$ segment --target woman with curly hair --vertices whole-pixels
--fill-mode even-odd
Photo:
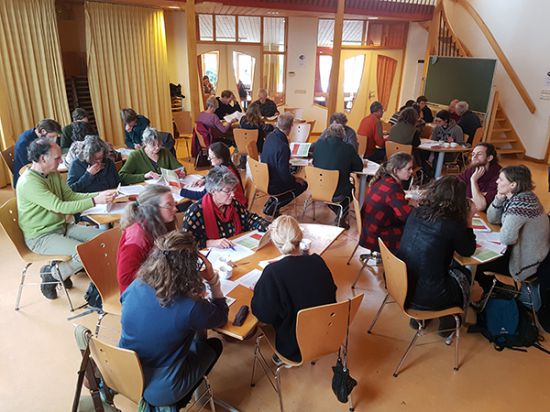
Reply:
[[[168,187],[157,185],[150,185],[145,188],[136,201],[129,204],[126,208],[125,213],[121,220],[121,227],[123,231],[117,253],[117,277],[121,294],[132,283],[139,268],[147,257],[155,239],[168,232],[169,228],[173,221],[177,210],[171,191]]]
[[[228,310],[218,276],[207,259],[197,251],[195,242],[191,234],[173,231],[157,238],[149,256],[139,270],[137,278],[121,296],[122,308],[120,347],[135,351],[141,362],[144,378],[143,398],[150,405],[158,407],[173,406],[178,410],[186,405],[196,387],[200,384],[202,377],[208,374],[221,354],[223,348],[220,339],[204,339],[204,330],[222,326],[227,322]],[[205,300],[205,285],[204,280],[213,298]],[[204,271],[200,271],[199,262]]]
[[[450,270],[454,252],[464,256],[471,256],[476,248],[475,235],[472,228],[472,218],[476,211],[475,205],[466,198],[466,184],[454,176],[446,176],[433,183],[421,199],[419,207],[413,210],[407,220],[401,240],[398,255],[407,265],[408,283],[407,305],[413,309],[426,310],[439,310],[455,306],[463,306],[469,303],[470,280],[465,270]],[[449,325],[447,318],[441,318],[440,329],[449,329],[453,324],[451,316]]]

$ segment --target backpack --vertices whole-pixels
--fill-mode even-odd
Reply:
[[[520,351],[526,351],[526,347],[534,347],[550,354],[550,352],[544,348],[538,343],[541,339],[538,329],[534,323],[527,309],[514,298],[506,297],[490,297],[483,311],[478,314],[478,323],[469,328],[468,332],[479,332],[493,343],[495,350],[501,351],[507,348]]]
[[[88,305],[93,308],[102,309],[102,301],[101,297],[97,288],[93,283],[91,281],[86,292],[84,296],[84,298]]]

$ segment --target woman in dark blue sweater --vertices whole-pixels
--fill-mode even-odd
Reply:
[[[206,258],[197,252],[192,234],[173,231],[156,239],[148,258],[141,267],[136,278],[121,296],[122,308],[120,347],[135,351],[139,357],[143,370],[145,385],[143,399],[152,406],[169,406],[184,407],[191,395],[202,379],[212,368],[223,351],[220,339],[204,339],[199,337],[205,329],[220,327],[227,322],[228,308],[221,290],[219,278]],[[213,297],[209,300],[204,298],[204,279]],[[197,257],[203,262],[204,271],[198,272]]]
[[[68,174],[67,183],[74,192],[85,193],[99,192],[104,190],[116,188],[120,182],[119,176],[114,163],[108,156],[109,148],[98,136],[89,135],[85,138],[83,147],[77,158],[71,163]]]

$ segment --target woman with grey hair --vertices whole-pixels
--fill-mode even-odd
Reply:
[[[79,152],[77,158],[72,161],[68,173],[67,183],[74,192],[87,193],[97,192],[116,188],[120,182],[120,179],[113,161],[108,156],[110,150],[108,145],[96,135],[87,135]]]
[[[160,137],[156,129],[147,127],[143,133],[143,144],[141,148],[132,152],[129,156],[126,162],[120,171],[121,180],[123,184],[133,184],[142,182],[147,179],[157,179],[161,176],[161,168],[180,171],[182,171],[177,173],[184,177],[182,166],[170,151],[162,147]]]
[[[345,134],[343,139],[344,143],[351,145],[357,152],[358,145],[357,136],[355,130],[348,126],[347,125],[348,120],[346,114],[341,112],[337,112],[332,114],[329,121],[329,125],[337,124],[343,126]],[[328,137],[328,126],[322,133],[319,138],[318,141]],[[314,150],[315,143],[312,148]]]
[[[261,231],[265,231],[269,223],[257,215],[248,211],[245,206],[234,199],[235,189],[239,182],[236,176],[225,166],[216,166],[209,171],[205,181],[206,193],[202,199],[190,206],[185,213],[182,227],[183,231],[191,232],[200,248],[209,247],[230,248],[234,245],[228,238],[239,233],[257,229]]]
[[[238,120],[234,118],[231,123],[222,123],[222,122],[215,113],[219,106],[218,100],[213,95],[206,100],[206,109],[197,116],[196,123],[200,124],[212,137],[213,140],[205,139],[207,145],[216,141],[220,140],[229,146],[235,146],[232,134],[232,124]]]
[[[121,227],[123,231],[117,253],[117,277],[121,294],[132,283],[138,270],[147,257],[156,239],[173,228],[173,222],[177,210],[171,190],[167,186],[155,185],[148,185],[138,197],[136,201],[131,203],[126,207],[125,212],[121,220]]]

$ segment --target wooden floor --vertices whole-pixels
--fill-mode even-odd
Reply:
[[[410,355],[399,377],[392,377],[392,372],[413,334],[406,319],[394,304],[386,307],[372,335],[365,332],[384,296],[381,281],[376,275],[365,272],[359,282],[357,292],[366,293],[361,308],[351,328],[350,370],[359,383],[353,393],[357,411],[489,411],[550,410],[550,392],[547,387],[550,377],[549,356],[535,349],[529,349],[527,353],[512,351],[496,352],[486,340],[478,335],[468,335],[463,327],[461,339],[461,368],[457,373],[452,370],[453,348],[446,346],[436,334],[422,339]],[[0,236],[0,261],[3,265],[0,280],[1,337],[0,342],[0,409],[7,411],[70,411],[80,358],[73,335],[73,325],[80,322],[93,329],[96,319],[95,314],[68,321],[69,312],[66,299],[48,301],[42,297],[38,287],[24,288],[21,311],[13,310],[22,264],[3,232]],[[278,411],[277,397],[266,378],[261,378],[254,389],[249,387],[254,340],[242,343],[224,342],[224,353],[210,376],[215,395],[243,411]],[[347,406],[337,402],[330,388],[334,355],[320,360],[315,366],[308,365],[295,370],[283,371],[282,382],[286,411],[346,411]],[[357,239],[354,220],[350,219],[352,227],[325,255],[338,287],[338,299],[344,299],[352,295],[351,286],[360,265],[356,257],[348,267],[346,262]],[[530,163],[537,185],[537,193],[548,210],[550,206],[545,165]],[[119,336],[118,319],[106,317],[101,335],[107,341],[116,343]],[[71,294],[75,303],[83,303],[83,294],[89,282],[85,276],[78,276]],[[319,205],[317,223],[330,223],[333,219],[329,211]],[[14,195],[10,189],[2,189],[0,193],[0,203]],[[36,276],[39,268],[35,267],[30,271]],[[124,410],[133,410],[121,403]],[[305,221],[313,221],[306,216]]]

